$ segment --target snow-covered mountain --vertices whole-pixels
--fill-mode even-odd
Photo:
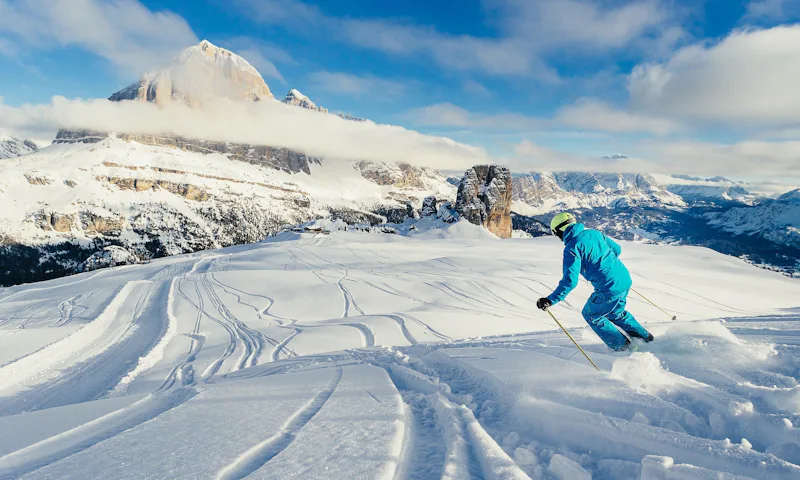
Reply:
[[[518,205],[518,209],[534,214],[550,212],[560,209],[585,209],[601,207],[685,207],[734,206],[751,205],[767,200],[764,196],[747,190],[746,184],[719,177],[704,179],[682,175],[650,175],[617,173],[613,174],[581,172],[544,172],[517,176],[514,180],[514,199],[524,205]]]
[[[684,175],[672,175],[668,176],[655,176],[656,180],[665,185],[669,191],[682,197],[687,203],[697,206],[727,206],[750,205],[766,200],[763,195],[749,191],[746,184],[742,182],[736,182],[725,177],[701,178]]]
[[[137,100],[161,103],[175,101],[197,106],[202,106],[204,99],[224,97],[233,100],[259,100],[272,99],[273,95],[263,78],[253,66],[240,56],[203,40],[199,44],[185,49],[166,69],[146,74],[137,82],[113,94],[109,99],[113,101],[130,100]]]
[[[4,206],[0,219],[2,239],[1,283],[14,283],[61,275],[80,269],[82,261],[109,245],[120,245],[141,258],[189,252],[260,240],[286,226],[333,214],[354,221],[377,223],[390,219],[403,221],[409,204],[420,206],[423,198],[434,193],[441,198],[455,198],[455,189],[433,170],[390,164],[325,160],[302,164],[309,172],[293,171],[271,163],[255,164],[237,160],[228,153],[201,153],[135,141],[125,137],[113,136],[89,143],[58,143],[22,158],[4,160],[0,166],[0,201]]]
[[[145,259],[257,241],[281,230],[285,226],[328,216],[343,217],[352,222],[379,223],[389,220],[401,222],[430,195],[454,201],[456,189],[433,169],[377,162],[318,159],[290,150],[262,145],[244,145],[167,135],[144,135],[133,132],[110,133],[79,130],[60,130],[53,145],[18,160],[5,160],[0,166],[0,270],[0,285],[51,278],[92,267],[95,253],[103,257],[111,246],[123,248],[128,256],[115,249],[116,258]],[[141,82],[111,96],[114,101],[186,102],[194,108],[203,108],[203,100],[217,95],[240,101],[272,100],[268,87],[256,70],[240,57],[205,41],[182,52],[168,69],[144,76]],[[311,108],[328,114],[300,92],[291,90],[285,101],[300,108]]]
[[[14,137],[4,135],[0,135],[0,159],[12,158],[34,152],[38,150],[38,146],[33,142],[29,140],[21,140]]]
[[[780,244],[788,245],[800,248],[800,188],[787,193],[774,200],[768,200],[752,206],[732,208],[723,212],[716,212],[707,214],[711,224],[732,233],[764,238]]]
[[[558,210],[579,209],[588,209],[600,207],[665,206],[683,207],[687,204],[682,198],[657,183],[652,176],[637,174],[612,174],[577,172],[545,172],[518,176],[513,179],[513,198],[516,202],[515,211],[528,215],[544,214]]]

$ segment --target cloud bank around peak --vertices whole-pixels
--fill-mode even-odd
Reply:
[[[282,147],[319,157],[355,160],[387,161],[448,170],[465,169],[475,164],[493,162],[492,157],[483,149],[463,144],[447,138],[432,136],[395,126],[345,120],[338,117],[272,101],[257,102],[207,101],[201,110],[180,104],[160,105],[137,101],[113,102],[104,99],[88,100],[70,100],[63,97],[54,97],[51,103],[16,107],[0,103],[0,130],[15,132],[21,136],[37,138],[54,135],[58,128],[84,129],[107,132],[151,134],[169,134],[214,141]]]

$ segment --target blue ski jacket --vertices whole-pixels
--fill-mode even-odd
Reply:
[[[553,304],[560,302],[577,286],[580,274],[592,284],[596,292],[614,295],[626,293],[632,286],[631,276],[624,264],[618,258],[621,252],[620,245],[599,231],[587,228],[580,222],[567,227],[563,239],[565,245],[563,261],[563,278],[553,293],[547,297]]]

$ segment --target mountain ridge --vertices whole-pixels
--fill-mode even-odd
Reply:
[[[37,144],[30,140],[20,139],[11,136],[0,135],[0,160],[9,158],[13,158],[40,150]]]

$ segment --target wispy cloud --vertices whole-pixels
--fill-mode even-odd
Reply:
[[[151,11],[136,0],[0,0],[0,38],[10,39],[22,48],[46,50],[61,47],[78,47],[105,58],[127,73],[140,74],[166,61],[181,49],[198,41],[193,31],[182,17],[168,11]]]
[[[746,6],[746,12],[743,18],[744,21],[784,21],[796,18],[800,15],[800,0],[752,0]]]
[[[566,127],[593,132],[628,133],[649,133],[664,135],[678,131],[682,128],[677,122],[651,115],[632,113],[596,99],[587,98],[561,108],[551,117],[531,116],[508,111],[493,113],[483,113],[473,112],[449,103],[436,104],[408,110],[403,117],[414,125],[425,126],[454,127],[470,127],[488,130],[499,130],[522,132],[551,128],[562,128]]]
[[[244,58],[250,63],[265,77],[276,79],[285,84],[286,82],[282,74],[277,67],[275,63],[294,65],[298,62],[293,56],[283,49],[255,38],[239,36],[224,40],[221,44]]]
[[[426,135],[400,127],[373,123],[348,121],[338,117],[276,102],[232,102],[223,100],[205,103],[202,110],[179,104],[157,105],[146,102],[112,102],[105,100],[81,101],[55,97],[51,104],[29,105],[14,107],[0,104],[0,129],[38,138],[48,132],[53,133],[59,128],[68,128],[152,134],[167,133],[209,140],[283,147],[321,157],[406,163],[443,169],[463,169],[477,163],[492,162],[491,157],[482,149],[459,143],[450,139]]]
[[[338,72],[321,71],[310,74],[310,80],[315,87],[332,93],[359,98],[369,96],[379,101],[402,95],[407,90],[407,83],[380,78],[370,74],[360,75]]]
[[[777,177],[789,181],[800,182],[800,164],[797,160],[797,153],[800,149],[800,141],[746,141],[728,144],[683,140],[645,141],[631,144],[628,158],[603,158],[599,156],[578,155],[550,149],[525,139],[515,146],[515,157],[508,161],[520,171],[563,171],[618,172],[671,174],[678,173],[706,176],[722,175],[762,181],[774,181]]]
[[[638,45],[646,45],[650,51],[657,42],[673,44],[683,35],[666,0],[635,0],[613,5],[600,1],[554,0],[529,1],[523,0],[487,0],[483,3],[497,20],[498,36],[453,35],[441,32],[432,26],[416,25],[383,18],[356,18],[331,16],[316,7],[299,0],[233,0],[254,21],[290,26],[295,31],[303,34],[324,36],[362,48],[408,58],[428,58],[447,69],[482,72],[495,75],[528,76],[551,82],[559,81],[559,74],[545,60],[546,55],[559,52],[563,55],[583,55],[606,54],[624,49],[636,49]]]
[[[559,124],[585,130],[618,133],[650,133],[658,135],[666,135],[681,130],[682,126],[678,122],[657,116],[632,112],[617,108],[607,103],[597,99],[585,98],[573,104],[562,107],[556,114],[554,121]]]
[[[476,113],[450,103],[442,103],[419,108],[412,109],[403,114],[403,118],[417,126],[466,127],[479,128],[489,130],[506,130],[521,131],[540,128],[549,123],[546,119],[509,112],[493,113]]]
[[[492,92],[488,88],[482,84],[474,80],[469,79],[464,82],[463,87],[464,92],[477,97],[489,98],[493,96]]]

